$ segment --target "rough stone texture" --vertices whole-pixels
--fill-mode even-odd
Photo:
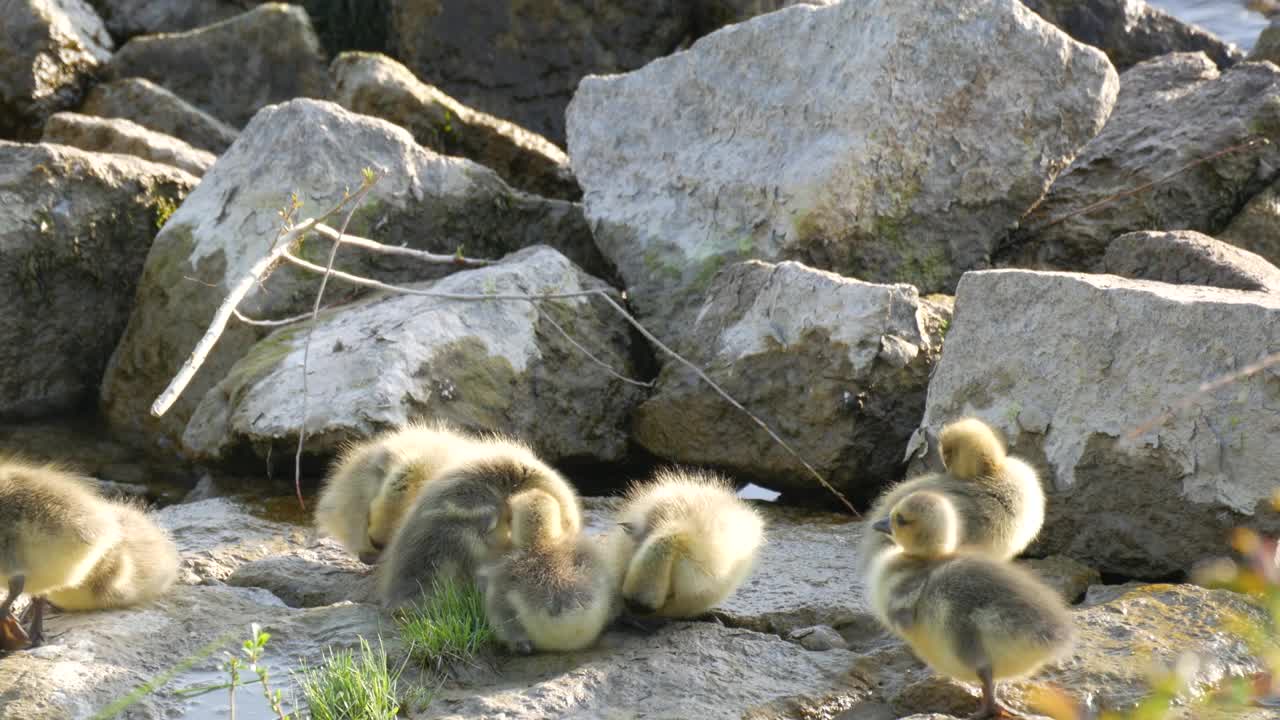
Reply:
[[[1253,197],[1216,237],[1220,240],[1257,254],[1273,264],[1280,264],[1280,186],[1274,184]]]
[[[1250,52],[1247,59],[1251,61],[1270,61],[1280,65],[1280,22],[1274,21],[1262,31]]]
[[[870,284],[789,262],[775,264],[751,261],[730,266],[715,277],[694,323],[676,340],[692,362],[777,432],[836,487],[852,497],[870,500],[884,484],[900,478],[905,447],[923,414],[929,374],[941,350],[943,325],[951,318],[948,307],[921,299],[913,286]],[[736,476],[776,490],[821,497],[827,492],[766,432],[683,365],[668,362],[661,373],[655,393],[637,409],[633,429],[636,441],[654,454],[674,462],[721,466]]]
[[[290,607],[321,607],[345,601],[360,602],[375,602],[375,583],[372,569],[362,563],[332,539],[318,539],[306,547],[297,548],[284,555],[276,554],[240,565],[226,580],[229,585],[262,588],[270,591]]]
[[[4,24],[0,28],[0,138],[35,139],[44,120],[54,112],[73,107],[79,103],[88,84],[110,57],[114,46],[101,20],[83,0],[1,0],[0,12]]]
[[[438,87],[466,105],[512,121],[561,144],[565,142],[564,111],[581,78],[591,73],[611,73],[631,70],[675,50],[691,31],[690,5],[684,0],[549,0],[532,5],[501,0],[392,0],[389,45],[392,55],[406,64],[418,77]]]
[[[78,109],[80,113],[102,117],[127,119],[152,130],[178,138],[195,147],[220,155],[236,139],[237,131],[229,126],[186,102],[170,91],[143,78],[127,78],[95,86],[89,93],[83,105]]]
[[[0,141],[0,308],[0,416],[32,416],[68,408],[93,397],[110,353],[125,327],[142,264],[156,231],[158,207],[162,202],[177,203],[198,181],[178,169],[129,157],[88,153],[64,146],[19,144]]]
[[[337,56],[330,68],[335,101],[352,111],[385,119],[409,130],[420,144],[443,154],[465,157],[493,169],[508,183],[518,189],[549,197],[576,201],[582,194],[570,169],[568,156],[551,142],[512,123],[465,106],[434,87],[418,80],[408,68],[381,54],[350,52]]]
[[[996,239],[1043,194],[1054,176],[1104,123],[1118,87],[1115,73],[1100,51],[1078,44],[1012,0],[952,2],[877,0],[816,8],[798,5],[725,28],[698,41],[693,47],[625,75],[584,78],[567,112],[570,154],[601,249],[618,267],[639,310],[663,337],[689,321],[716,269],[739,259],[794,259],[872,282],[910,282],[926,292],[952,288],[962,271],[985,265]]]
[[[407,131],[380,120],[351,113],[332,103],[299,99],[261,111],[157,236],[143,273],[133,316],[103,380],[105,413],[116,427],[145,428],[178,439],[197,403],[267,330],[232,322],[183,396],[161,420],[150,419],[148,408],[192,350],[226,293],[267,250],[281,225],[276,209],[285,206],[292,190],[304,204],[299,217],[321,214],[340,200],[345,188],[359,185],[362,167],[372,167],[380,176],[364,206],[354,216],[347,231],[385,243],[452,254],[461,246],[469,256],[495,257],[534,243],[552,244],[589,272],[602,264],[578,205],[514,192],[491,171],[465,160],[444,157],[419,147]],[[288,268],[276,269],[263,289],[253,290],[240,310],[250,317],[281,318],[311,311],[318,277]],[[436,278],[457,268],[350,249],[339,253],[337,268],[396,283]],[[330,244],[314,237],[305,243],[301,255],[323,265]],[[344,302],[359,293],[334,281],[326,290],[326,304]]]
[[[105,23],[112,36],[121,42],[135,35],[182,32],[227,19],[244,12],[255,5],[260,4],[260,0],[89,0]]]
[[[1095,569],[1067,557],[1057,555],[1045,558],[1024,559],[1019,562],[1033,571],[1047,584],[1056,589],[1067,602],[1074,603],[1083,599],[1088,588],[1102,581],[1101,574]]]
[[[1043,202],[1023,220],[1022,227],[998,253],[1002,262],[1016,266],[1096,272],[1108,243],[1120,234],[1154,228],[1194,230],[1213,235],[1225,227],[1246,199],[1265,188],[1280,167],[1280,69],[1267,63],[1243,63],[1221,73],[1203,53],[1170,55],[1135,66],[1122,76],[1120,96],[1104,130],[1088,144],[1068,169],[1058,176]],[[1226,154],[1181,173],[1146,191],[1115,197],[1166,177],[1191,162],[1200,160],[1254,138],[1268,139],[1270,143]],[[1067,216],[1111,197],[1112,202],[1093,211]]]
[[[1165,232],[1143,231],[1121,235],[1109,244],[1103,258],[1103,271],[1121,276],[1177,284],[1202,285],[1232,289],[1272,292],[1280,291],[1280,270],[1260,256],[1194,231],[1175,231]]]
[[[68,145],[88,151],[130,155],[179,168],[199,177],[217,160],[213,154],[195,148],[176,138],[152,131],[128,120],[101,118],[69,112],[59,112],[50,117],[44,128],[42,142]]]
[[[797,642],[806,649],[812,651],[824,651],[834,649],[848,649],[848,642],[833,628],[826,625],[818,625],[792,631],[787,637],[790,641]]]
[[[1023,4],[1079,41],[1103,50],[1116,68],[1122,71],[1141,62],[1174,52],[1203,52],[1220,67],[1226,68],[1242,60],[1244,55],[1241,50],[1195,25],[1183,22],[1171,15],[1140,0],[1022,0]]]
[[[1032,550],[1037,555],[1061,553],[1108,572],[1155,579],[1189,570],[1196,561],[1221,554],[1230,528],[1244,524],[1270,532],[1280,525],[1269,506],[1280,449],[1271,439],[1280,429],[1280,419],[1274,411],[1280,387],[1275,367],[1220,388],[1131,440],[1125,438],[1197,391],[1201,384],[1231,373],[1274,351],[1280,341],[1280,295],[1127,280],[1113,276],[1007,270],[970,273],[961,281],[946,349],[930,384],[925,417],[910,450],[917,470],[936,461],[936,433],[945,422],[964,415],[977,415],[1002,432],[1014,452],[1038,466],[1049,497],[1046,524]]]
[[[298,6],[270,2],[224,22],[181,33],[135,37],[123,46],[112,58],[108,70],[113,79],[143,77],[165,87],[192,104],[235,127],[242,127],[263,106],[298,97],[325,97],[328,93],[328,81],[323,54],[306,12]],[[290,145],[275,148],[276,154],[291,150]]]
[[[641,389],[617,379],[576,348],[550,323],[554,322],[609,367],[628,377],[636,375],[630,361],[629,325],[601,298],[574,298],[535,307],[527,302],[464,302],[391,293],[325,314],[311,332],[308,450],[332,454],[343,443],[419,417],[446,419],[461,427],[510,433],[531,443],[541,456],[553,462],[574,459],[620,461],[627,455],[627,417],[641,396]],[[261,456],[288,457],[287,447],[297,446],[305,329],[298,327],[279,330],[250,349],[196,408],[182,441],[197,456],[218,458],[248,444]],[[605,283],[584,274],[557,251],[542,246],[521,251],[494,266],[459,273],[416,288],[451,294],[530,294],[609,289]]]

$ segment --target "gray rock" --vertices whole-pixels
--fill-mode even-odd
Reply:
[[[380,120],[353,114],[332,103],[298,99],[260,112],[158,235],[141,279],[134,314],[104,379],[104,410],[116,428],[148,428],[156,436],[179,439],[193,410],[206,394],[267,330],[232,322],[185,393],[162,419],[151,419],[148,408],[191,352],[230,287],[262,256],[281,226],[275,208],[286,205],[293,190],[304,204],[299,216],[319,215],[360,183],[362,167],[372,167],[381,177],[347,231],[385,243],[452,254],[461,247],[468,255],[493,258],[534,243],[553,244],[581,267],[601,264],[578,205],[514,192],[491,171],[466,160],[444,157],[419,147],[407,131]],[[311,311],[319,278],[283,266],[274,272],[262,288],[254,290],[240,308],[248,317],[283,318]],[[335,264],[340,269],[397,284],[436,278],[458,268],[345,249]],[[329,241],[314,237],[305,242],[301,255],[323,265],[328,256]],[[349,301],[361,293],[333,281],[326,291],[326,304]]]
[[[254,5],[260,4],[261,0],[89,0],[105,22],[107,28],[118,41],[123,41],[135,35],[182,32],[227,19],[244,12]]]
[[[677,338],[677,344],[727,392],[770,425],[837,488],[855,498],[869,499],[885,484],[901,476],[903,452],[923,413],[929,375],[942,348],[942,328],[951,312],[941,304],[921,299],[914,286],[870,284],[790,262],[775,264],[751,261],[729,266],[715,277],[694,323]],[[683,365],[668,362],[659,377],[656,392],[637,409],[633,429],[635,440],[655,455],[681,463],[715,465],[766,487],[831,500],[814,478],[761,428]]]
[[[90,91],[83,105],[78,109],[80,113],[102,117],[127,119],[152,130],[178,138],[193,146],[217,155],[225,151],[236,138],[238,131],[186,102],[170,91],[143,78],[127,78],[97,85]]]
[[[270,2],[226,21],[186,32],[134,37],[112,57],[108,70],[112,79],[140,77],[154,81],[201,109],[235,127],[243,127],[257,111],[267,105],[299,97],[325,98],[329,88],[324,58],[306,11],[297,6]]]
[[[529,441],[541,456],[553,462],[574,459],[621,461],[627,453],[627,417],[641,396],[641,388],[621,382],[568,342],[548,317],[615,371],[631,377],[629,325],[601,299],[581,297],[535,307],[527,302],[464,302],[390,293],[324,314],[312,333],[310,359],[308,450],[319,453],[334,453],[341,444],[420,417],[446,419],[461,427],[510,433]],[[289,457],[286,447],[296,446],[302,388],[301,368],[306,332],[302,326],[277,331],[252,347],[195,409],[182,441],[197,456],[216,459],[248,446],[263,456]],[[490,267],[466,271],[415,288],[449,294],[533,294],[553,289],[564,293],[608,288],[607,284],[586,275],[555,250],[546,247],[523,250]]]
[[[1022,227],[1000,251],[1000,261],[1010,265],[1065,270],[1097,271],[1108,242],[1124,233],[1154,228],[1187,229],[1214,235],[1225,227],[1245,199],[1266,187],[1280,168],[1280,68],[1266,63],[1242,63],[1220,74],[1210,59],[1199,53],[1170,55],[1135,66],[1122,76],[1120,97],[1106,126],[1055,181],[1044,201],[1023,219]],[[1186,165],[1254,138],[1268,139],[1269,143],[1226,154],[1164,180]],[[1157,188],[1117,197],[1161,179]],[[1080,211],[1104,200],[1114,200],[1088,213]]]
[[[303,547],[292,548],[284,554],[277,554],[244,563],[226,578],[227,585],[262,588],[268,590],[290,607],[321,607],[346,601],[375,603],[373,570],[359,561],[333,539],[318,539]]]
[[[534,13],[503,0],[391,0],[389,50],[415,73],[468,106],[511,121],[562,145],[565,139],[564,111],[581,78],[592,73],[610,73],[631,70],[673,51],[690,32],[691,19],[689,3],[677,0],[638,2],[634,0],[558,0],[543,2]]]
[[[1140,0],[1021,0],[1026,6],[1079,41],[1102,49],[1117,69],[1122,71],[1141,62],[1174,52],[1203,52],[1220,67],[1226,68],[1242,60],[1244,55],[1240,49],[1195,25],[1183,22],[1171,15]]]
[[[1101,52],[1075,42],[1012,0],[952,3],[876,0],[821,7],[795,6],[716,31],[684,51],[627,74],[584,78],[567,112],[570,154],[599,245],[620,271],[637,308],[660,336],[673,336],[691,317],[716,270],[734,261],[794,259],[870,282],[910,282],[926,292],[950,288],[964,270],[984,266],[998,236],[1041,197],[1054,176],[1105,122],[1117,88],[1117,77]]]
[[[493,169],[510,185],[524,191],[553,198],[577,200],[582,194],[570,169],[568,156],[550,141],[507,121],[469,108],[432,86],[421,82],[404,66],[381,54],[348,52],[338,56],[329,68],[336,102],[355,112],[382,118],[408,129],[420,144],[442,154],[465,157]]]
[[[114,46],[101,20],[83,0],[5,0],[0,12],[4,19],[4,42],[0,44],[0,138],[37,139],[44,120],[52,113],[77,106],[93,77],[110,57]]]
[[[1280,187],[1274,183],[1248,201],[1240,211],[1221,232],[1215,234],[1218,239],[1258,255],[1273,264],[1280,264]]]
[[[221,497],[169,506],[157,511],[155,518],[158,524],[169,532],[181,553],[180,581],[189,584],[216,584],[226,581],[243,565],[265,558],[289,555],[308,545],[309,532],[292,524],[263,517],[262,507],[255,508],[235,499]]]
[[[1109,244],[1103,258],[1103,271],[1121,276],[1178,284],[1202,285],[1232,289],[1271,292],[1280,291],[1280,270],[1258,255],[1193,231],[1143,231],[1121,235]]]
[[[34,416],[68,408],[93,397],[111,350],[119,339],[132,306],[139,273],[155,234],[161,205],[178,202],[198,181],[179,169],[130,157],[89,153],[63,146],[18,144],[0,141],[0,248],[0,308],[0,416]]]
[[[1034,571],[1044,582],[1058,591],[1066,602],[1075,603],[1083,599],[1089,588],[1101,582],[1101,575],[1097,570],[1065,556],[1056,555],[1045,558],[1020,559],[1020,564]]]
[[[1247,59],[1251,61],[1269,61],[1280,65],[1280,23],[1272,20],[1272,23],[1262,31],[1250,52]]]
[[[85,476],[125,488],[145,487],[147,498],[172,502],[182,498],[190,484],[193,473],[169,453],[149,455],[136,446],[114,436],[95,418],[84,418],[82,412],[74,412],[73,417],[53,417],[36,420],[26,419],[0,424],[0,455],[20,455],[37,461],[58,463]]]
[[[1197,560],[1220,555],[1229,529],[1240,524],[1266,530],[1280,526],[1269,506],[1278,454],[1270,439],[1280,428],[1274,408],[1275,369],[1248,376],[1195,401],[1194,406],[1144,430],[1144,425],[1197,392],[1201,384],[1235,371],[1274,351],[1280,326],[1280,297],[1270,294],[1127,280],[1113,276],[1011,271],[971,272],[961,281],[946,350],[930,384],[925,418],[912,443],[913,471],[935,462],[936,433],[944,423],[962,415],[977,415],[1001,431],[1015,453],[1037,466],[1049,495],[1046,524],[1032,550],[1036,555],[1063,554],[1108,572],[1153,579],[1188,570]]]
[[[818,625],[792,631],[787,637],[791,641],[796,642],[806,649],[812,651],[824,651],[834,649],[848,649],[848,644],[840,634],[832,627],[825,625]]]
[[[42,141],[72,146],[88,151],[130,155],[179,168],[197,177],[201,176],[217,160],[213,154],[195,148],[176,138],[152,131],[126,119],[108,119],[68,112],[60,112],[51,116],[45,125]]]

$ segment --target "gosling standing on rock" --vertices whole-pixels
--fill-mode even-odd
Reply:
[[[1022,460],[1007,456],[1003,445],[992,428],[976,418],[965,418],[944,426],[938,437],[945,473],[925,475],[900,483],[879,497],[866,516],[868,526],[888,517],[889,512],[898,502],[917,491],[927,490],[947,496],[958,515],[960,548],[983,551],[999,559],[1009,559],[1021,552],[1037,536],[1044,521],[1045,505],[1044,491],[1034,470]],[[865,531],[860,542],[858,564],[864,573],[873,558],[893,543],[880,533]]]
[[[477,568],[494,560],[510,548],[510,498],[521,492],[538,488],[556,499],[560,506],[562,531],[575,536],[582,527],[581,503],[570,484],[521,442],[497,436],[478,438],[478,447],[464,459],[445,468],[440,475],[424,485],[391,542],[377,573],[380,599],[389,607],[399,607],[430,591],[435,580],[474,581]]]
[[[881,552],[873,561],[867,578],[874,612],[882,624],[909,643],[915,654],[935,670],[957,680],[981,684],[983,694],[981,710],[973,718],[990,718],[1010,715],[996,698],[996,680],[1028,676],[1069,649],[1074,633],[1070,615],[1058,594],[1025,570],[1006,561],[975,553],[957,554],[958,516],[948,497],[938,493],[923,491],[912,494],[893,506],[889,516],[876,522],[873,529],[891,538],[895,545]]]
[[[444,422],[431,423],[413,423],[381,434],[365,441],[349,444],[339,456],[330,472],[317,503],[316,524],[325,533],[335,538],[367,564],[375,564],[423,485],[438,475],[442,469],[466,456],[477,444],[476,439],[454,429]]]
[[[485,592],[487,617],[497,636],[511,651],[528,655],[534,651],[569,651],[584,648],[595,642],[608,622],[616,616],[616,571],[611,566],[597,538],[564,533],[559,501],[548,493],[535,489],[515,495],[511,501],[511,530],[513,550],[492,566],[482,569],[480,573]]]
[[[737,589],[752,571],[759,550],[764,541],[764,521],[747,503],[738,498],[727,480],[715,474],[669,469],[661,471],[651,481],[631,488],[619,512],[619,528],[611,533],[610,552],[617,567],[624,569],[621,593],[626,609],[635,614],[687,619],[707,612]]]

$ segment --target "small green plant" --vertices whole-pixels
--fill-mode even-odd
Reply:
[[[329,652],[322,665],[314,668],[304,666],[296,677],[312,720],[394,720],[400,711],[398,696],[398,681],[404,666],[392,671],[385,651],[380,642],[376,652],[362,636],[358,653],[347,650]]]
[[[269,668],[261,662],[271,635],[262,631],[260,624],[254,623],[251,626],[251,637],[242,644],[243,657],[229,653],[224,653],[227,659],[221,667],[228,673],[228,682],[185,688],[174,693],[179,697],[194,697],[224,689],[228,691],[229,714],[232,720],[236,717],[235,695],[237,688],[259,683],[267,701],[279,720],[290,720],[290,715],[283,708],[283,697],[280,690],[272,691],[269,684]],[[257,675],[257,679],[247,681],[241,680],[241,672],[247,670]]]
[[[162,229],[177,208],[177,204],[172,200],[164,196],[157,196],[154,207],[156,215],[155,221],[156,229],[158,230]]]
[[[409,648],[410,655],[427,667],[440,670],[447,662],[468,661],[493,641],[493,632],[485,616],[483,596],[475,586],[469,583],[438,582],[424,599],[400,613],[397,619],[400,635]]]

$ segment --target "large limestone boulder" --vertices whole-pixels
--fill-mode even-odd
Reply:
[[[382,118],[408,129],[420,144],[442,154],[465,157],[493,169],[510,185],[521,190],[549,197],[571,200],[580,199],[581,191],[570,169],[568,156],[550,141],[517,125],[465,106],[434,87],[418,80],[408,68],[386,56],[375,53],[349,52],[338,56],[330,66],[335,101],[354,112]]]
[[[261,107],[297,97],[325,97],[328,93],[327,74],[322,51],[305,10],[295,5],[267,3],[229,20],[185,32],[135,37],[113,55],[108,71],[113,79],[140,77],[152,80],[203,110],[235,127],[242,127]]]
[[[1216,237],[1223,241],[1261,256],[1273,264],[1280,264],[1280,188],[1274,183],[1254,196]]]
[[[353,114],[327,101],[297,100],[262,110],[159,233],[141,277],[135,311],[104,379],[103,398],[106,414],[118,428],[149,428],[176,441],[201,399],[267,330],[232,322],[183,396],[161,420],[150,419],[149,406],[189,355],[227,293],[265,253],[281,227],[278,212],[295,190],[303,204],[299,217],[315,216],[332,206],[360,182],[362,167],[372,167],[381,177],[347,230],[389,244],[448,253],[463,249],[467,255],[494,258],[535,243],[553,244],[581,267],[596,268],[601,264],[578,205],[514,192],[491,171],[469,161],[441,156],[418,146],[408,132],[378,119]],[[287,267],[277,269],[262,287],[253,290],[240,309],[249,317],[284,318],[311,311],[319,278]],[[352,250],[339,252],[338,268],[395,282],[433,279],[458,268]],[[329,242],[314,237],[304,244],[302,254],[316,263],[327,261]],[[330,282],[325,303],[340,303],[358,296],[357,289]]]
[[[1174,52],[1203,52],[1220,67],[1225,68],[1242,60],[1244,55],[1240,49],[1195,25],[1183,21],[1141,0],[1021,0],[1026,6],[1079,41],[1102,49],[1116,68],[1122,71],[1141,62]]]
[[[7,0],[1,8],[3,40],[0,44],[0,138],[35,139],[44,120],[52,113],[78,105],[91,79],[109,59],[114,46],[101,20],[83,0]]]
[[[195,148],[176,138],[152,131],[128,120],[102,118],[70,112],[60,112],[51,116],[45,125],[42,140],[46,143],[54,143],[73,146],[88,151],[130,155],[179,168],[197,177],[202,175],[217,160],[213,154]]]
[[[128,78],[97,85],[91,90],[78,111],[83,114],[102,117],[127,119],[152,130],[178,138],[197,148],[216,154],[222,153],[235,141],[237,131],[178,97],[170,91],[143,78]]]
[[[950,289],[964,270],[984,266],[998,236],[1040,198],[1059,169],[1103,126],[1118,86],[1115,73],[1100,51],[1080,45],[1012,0],[948,3],[879,0],[820,7],[796,6],[724,28],[688,49],[628,74],[584,79],[567,112],[570,155],[600,247],[618,267],[639,310],[662,336],[689,322],[716,270],[733,261],[793,259],[871,282],[910,282],[926,292]]]
[[[900,477],[904,450],[923,413],[929,375],[941,350],[943,327],[951,315],[945,303],[922,300],[913,286],[871,284],[788,262],[775,264],[751,261],[729,266],[715,277],[694,323],[679,338],[691,361],[788,441],[802,457],[844,493],[866,501],[885,484]],[[676,462],[719,466],[739,477],[797,496],[825,497],[826,492],[799,462],[758,426],[683,365],[668,362],[661,373],[655,393],[636,410],[634,438],[653,454]]]
[[[1120,96],[1105,128],[1055,181],[1044,201],[1022,221],[1022,228],[1000,252],[1001,261],[1014,266],[1087,271],[1097,270],[1108,242],[1123,233],[1154,228],[1195,230],[1212,236],[1227,225],[1244,200],[1266,187],[1280,169],[1280,68],[1267,63],[1241,63],[1222,73],[1204,54],[1172,54],[1137,65],[1122,75]],[[1270,142],[1219,156],[1192,169],[1174,174],[1180,168],[1256,138]],[[1157,180],[1160,186],[1140,192],[1130,192]],[[1112,202],[1087,212],[1079,212],[1104,200]]]
[[[5,278],[0,287],[0,415],[31,416],[69,408],[94,397],[109,354],[121,335],[131,308],[139,275],[165,207],[175,205],[196,185],[197,179],[173,167],[124,156],[90,153],[59,145],[27,145],[0,141],[0,256]]]
[[[1141,231],[1120,236],[1110,243],[1103,258],[1103,267],[1106,272],[1126,277],[1178,284],[1204,285],[1232,289],[1271,292],[1280,292],[1280,270],[1258,255],[1193,231]]]
[[[446,419],[461,427],[504,432],[526,439],[547,460],[621,461],[627,453],[627,417],[642,391],[616,378],[571,344],[555,324],[616,372],[633,377],[628,324],[601,298],[578,297],[537,306],[521,301],[470,302],[391,293],[327,313],[312,330],[309,366],[308,451],[331,454],[343,443],[419,417]],[[296,446],[301,417],[302,368],[306,326],[280,330],[255,345],[202,400],[189,422],[182,442],[197,455],[218,458],[248,444],[264,457],[290,457],[285,448]],[[584,274],[559,252],[544,247],[522,250],[494,266],[458,273],[438,281],[413,286],[423,291],[468,295],[573,292],[609,289],[605,283]]]
[[[963,415],[978,415],[1002,432],[1015,452],[1039,466],[1049,498],[1046,524],[1034,549],[1036,554],[1058,553],[1085,561],[1103,571],[1139,577],[1162,577],[1189,570],[1195,561],[1222,554],[1228,531],[1239,524],[1268,529],[1280,526],[1269,507],[1280,450],[1270,439],[1280,430],[1275,408],[1275,369],[1244,377],[1207,395],[1129,440],[1148,421],[1181,404],[1204,383],[1235,371],[1275,351],[1280,325],[1280,295],[1129,280],[1110,276],[1008,270],[970,273],[959,283],[955,318],[929,389],[926,414],[912,447],[917,469],[936,462],[936,433],[944,423]]]
[[[244,12],[250,5],[259,4],[259,0],[89,0],[103,20],[111,35],[121,42],[135,35],[182,32],[227,19]]]

